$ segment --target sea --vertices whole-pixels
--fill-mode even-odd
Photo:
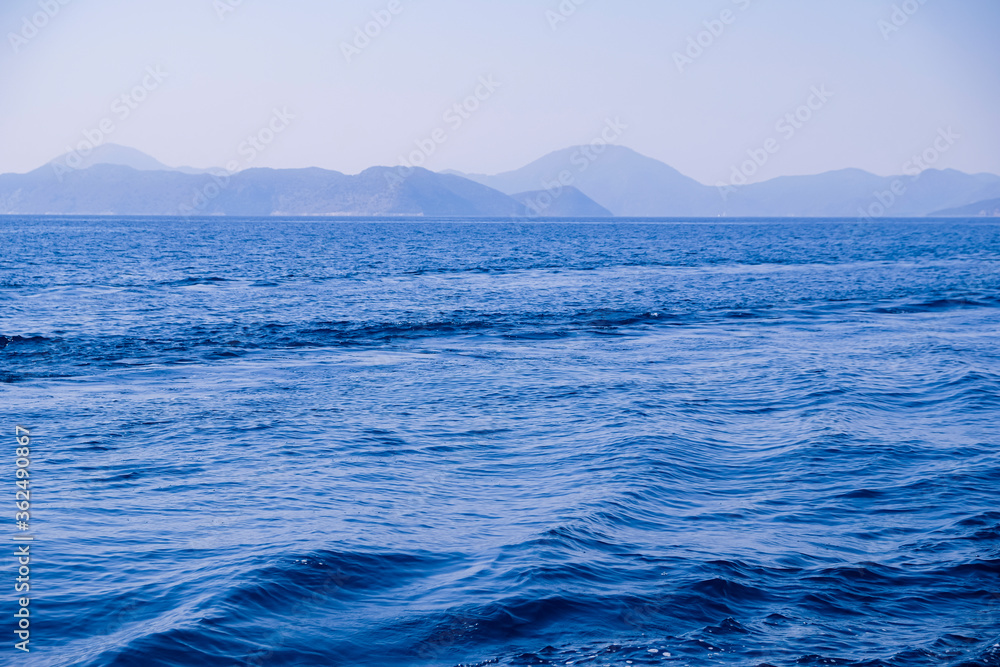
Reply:
[[[0,421],[6,545],[0,580],[0,664],[56,666],[243,665],[445,667],[556,665],[972,667],[1000,666],[1000,220],[549,220],[59,217],[0,217]],[[15,524],[16,470],[30,472],[30,523]],[[30,544],[30,593],[16,593],[15,545]],[[16,648],[20,597],[30,603],[29,652]],[[30,434],[30,463],[17,462],[19,428]]]

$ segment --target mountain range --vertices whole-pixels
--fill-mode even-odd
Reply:
[[[705,185],[656,160],[619,145],[574,147],[551,153],[519,169],[494,175],[435,172],[420,168],[372,167],[354,176],[319,168],[281,169],[253,168],[231,174],[221,169],[172,168],[135,149],[105,143],[82,160],[65,155],[27,174],[0,174],[0,214],[215,215],[246,216],[410,216],[532,219],[554,217],[590,218],[615,217],[844,217],[857,218],[1000,215],[1000,176],[931,169],[918,174],[882,177],[854,168],[807,176],[787,176],[749,185],[721,187]]]

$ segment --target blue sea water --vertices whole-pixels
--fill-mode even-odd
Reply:
[[[356,665],[450,667],[457,665],[998,666],[1000,656],[1000,223],[979,221],[512,222],[2,217],[0,393],[12,500],[15,423],[32,431],[32,653],[16,652],[9,615],[4,665]],[[8,557],[1,608],[15,611],[13,558]]]

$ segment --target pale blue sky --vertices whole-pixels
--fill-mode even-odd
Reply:
[[[235,0],[70,0],[6,0],[0,10],[0,172],[29,171],[64,151],[107,118],[115,124],[107,140],[139,149],[170,165],[214,166],[239,158],[242,166],[294,167],[317,166],[353,173],[375,164],[394,165],[440,127],[445,139],[423,165],[429,168],[491,173],[516,168],[551,151],[597,138],[609,117],[627,124],[619,143],[665,162],[706,184],[728,179],[732,168],[773,137],[780,147],[753,180],[857,166],[884,175],[898,173],[912,155],[932,146],[939,129],[950,127],[961,137],[933,166],[1000,173],[1000,4],[994,0],[744,0],[586,0],[553,30],[547,11],[559,12],[560,0],[398,0],[400,10],[372,42],[348,61],[341,47],[390,0],[244,0],[220,20],[218,6]],[[240,144],[269,124],[275,107],[295,115],[281,133],[247,164]],[[814,85],[833,93],[790,138],[776,127],[777,120],[806,102]],[[681,72],[674,56],[726,10],[729,23]],[[124,117],[116,99],[142,83],[148,66],[159,67],[168,76]],[[458,124],[444,111],[474,92],[483,75],[502,84]],[[42,3],[60,8],[30,39],[13,40]],[[894,6],[906,4],[914,13],[886,38],[878,22],[891,20]]]

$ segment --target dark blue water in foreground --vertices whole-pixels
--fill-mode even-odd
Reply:
[[[32,665],[751,665],[1000,666],[1000,223],[961,221],[524,224],[504,223],[2,218],[0,393],[11,488],[15,423],[33,428],[33,619],[30,657],[14,651],[10,619],[3,660]],[[2,605],[14,612],[13,567],[8,557]]]

